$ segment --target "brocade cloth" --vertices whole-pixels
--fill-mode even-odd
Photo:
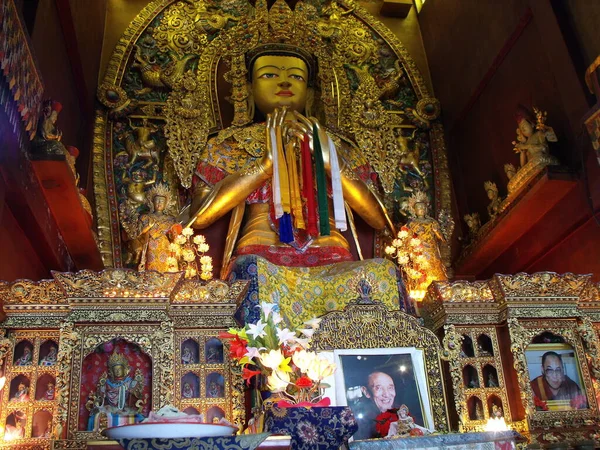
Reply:
[[[122,439],[118,441],[125,450],[255,450],[269,435],[267,432],[262,434],[218,437],[194,438],[166,439]]]
[[[350,437],[357,431],[358,425],[350,407],[279,408],[274,406],[266,411],[264,427],[269,433],[289,435],[292,437],[292,450],[338,450],[341,445],[347,442]]]
[[[387,259],[374,259],[362,261],[341,262],[324,266],[310,267],[287,267],[276,265],[256,255],[243,255],[235,259],[230,270],[229,281],[250,280],[248,292],[236,312],[236,319],[241,323],[256,323],[260,317],[260,309],[256,306],[262,301],[277,304],[283,317],[287,318],[290,329],[298,328],[306,321],[334,310],[341,310],[351,301],[357,300],[359,293],[355,285],[356,281],[367,276],[372,285],[372,299],[382,302],[391,310],[399,309],[410,314],[414,314],[414,306],[407,299],[404,287],[395,265]]]

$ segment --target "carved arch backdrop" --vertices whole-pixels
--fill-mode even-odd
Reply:
[[[289,41],[312,52],[318,59],[317,98],[313,113],[337,135],[358,145],[356,158],[368,161],[379,176],[378,188],[396,224],[406,221],[405,199],[416,189],[426,190],[432,201],[436,219],[450,217],[450,181],[437,100],[431,97],[413,61],[393,33],[353,1],[325,2],[314,0],[297,3],[292,11],[283,0],[278,0],[269,9],[263,0],[253,6],[245,0],[199,1],[156,0],[143,9],[129,26],[117,45],[97,94],[104,107],[97,111],[94,142],[94,179],[99,245],[106,267],[135,267],[139,244],[128,233],[126,217],[147,212],[142,193],[158,181],[167,181],[181,208],[188,199],[192,173],[199,154],[209,135],[233,124],[241,126],[248,121],[247,94],[245,86],[244,52],[260,42]],[[450,245],[442,249],[442,257],[449,263]],[[375,253],[381,253],[380,239],[375,239]]]

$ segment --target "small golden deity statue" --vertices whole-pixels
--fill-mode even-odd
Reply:
[[[62,132],[57,128],[56,124],[58,116],[62,109],[61,103],[49,99],[44,102],[42,112],[42,116],[38,123],[37,133],[32,142],[32,151],[34,155],[39,156],[43,155],[48,156],[64,156],[67,152],[61,141],[62,137]]]
[[[88,431],[97,431],[106,417],[108,427],[129,423],[129,419],[133,418],[137,423],[143,419],[141,412],[145,401],[143,397],[144,379],[139,367],[135,372],[134,377],[130,375],[131,370],[128,360],[124,355],[113,351],[108,360],[108,371],[102,374],[96,388],[95,392],[91,394],[86,406],[90,413],[88,424]]]
[[[169,213],[174,204],[168,185],[160,183],[155,185],[147,192],[146,201],[150,212],[143,214],[139,217],[139,234],[142,238],[144,247],[142,253],[139,267],[139,271],[154,270],[161,272],[173,272],[177,271],[177,263],[170,259],[171,251],[169,247],[171,243],[171,239],[174,233],[174,227],[177,223],[175,216]]]
[[[491,221],[498,215],[501,210],[502,200],[499,196],[498,189],[495,183],[487,180],[484,184],[484,188],[491,203],[486,207],[489,215]]]
[[[515,176],[509,178],[508,189],[509,195],[515,193],[529,180],[542,170],[546,166],[559,164],[558,160],[550,154],[548,142],[557,142],[557,137],[552,128],[545,124],[547,113],[540,110],[534,107],[535,119],[529,110],[521,106],[516,115],[516,120],[518,124],[517,133],[517,140],[513,142],[515,152],[519,154],[520,158],[520,167]]]
[[[464,219],[468,228],[468,232],[469,239],[472,243],[477,237],[481,227],[481,223],[479,213],[473,213],[471,214],[465,214]]]
[[[513,164],[509,163],[508,163],[504,165],[504,167],[505,173],[509,181],[516,175],[517,170]]]
[[[416,191],[409,199],[408,207],[411,217],[406,225],[421,241],[424,249],[423,254],[428,261],[427,280],[421,284],[421,289],[426,290],[429,285],[433,281],[443,281],[448,279],[445,267],[440,254],[440,245],[448,240],[451,236],[445,236],[439,223],[427,214],[429,209],[430,204],[429,199],[425,193],[421,191]]]

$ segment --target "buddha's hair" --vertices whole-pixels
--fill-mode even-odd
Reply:
[[[248,80],[252,82],[252,75],[253,67],[257,59],[262,56],[289,56],[299,58],[305,62],[309,71],[307,85],[312,86],[316,78],[317,68],[317,64],[313,55],[300,47],[291,44],[279,43],[267,43],[256,46],[246,53],[246,66],[248,70]]]

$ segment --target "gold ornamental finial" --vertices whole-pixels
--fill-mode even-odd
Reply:
[[[109,358],[108,363],[108,367],[111,371],[113,367],[121,365],[126,367],[129,368],[129,363],[125,356],[115,351],[116,352],[113,352]]]

